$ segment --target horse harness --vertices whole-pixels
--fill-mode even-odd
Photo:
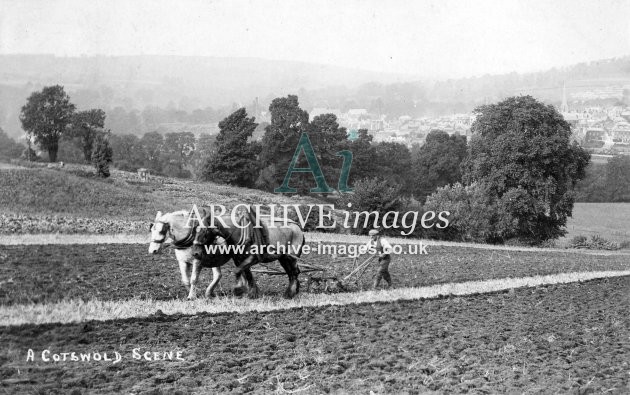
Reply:
[[[172,244],[171,243],[172,248],[180,250],[186,249],[192,246],[196,236],[196,226],[192,226],[190,231],[186,237],[180,240],[174,240]],[[164,234],[162,240],[151,240],[151,242],[160,243],[164,243],[167,237],[167,235],[170,231],[170,223],[161,222],[164,226]],[[171,237],[173,236],[171,232]]]

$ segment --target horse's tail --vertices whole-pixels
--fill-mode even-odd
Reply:
[[[298,259],[301,255],[303,250],[303,248],[305,244],[305,236],[303,232],[302,233],[302,241],[298,252],[297,255]]]
[[[300,258],[303,251],[303,248],[306,242],[304,233],[300,227],[296,224],[292,224],[291,234],[289,237],[288,243],[292,246],[291,249],[292,250],[290,254],[286,254],[296,259]],[[299,246],[299,248],[295,247]]]

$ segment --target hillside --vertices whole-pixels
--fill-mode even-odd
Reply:
[[[159,128],[211,132],[219,121],[237,106],[244,106],[259,120],[264,120],[260,112],[267,109],[272,99],[290,94],[297,94],[304,109],[308,111],[321,107],[346,111],[351,108],[362,108],[394,118],[402,115],[417,116],[437,116],[470,111],[481,104],[496,101],[509,96],[528,94],[551,104],[560,105],[564,85],[570,104],[593,105],[630,100],[626,92],[630,86],[630,57],[603,60],[529,73],[512,73],[435,81],[421,80],[422,76],[399,75],[364,71],[333,66],[307,63],[246,58],[222,58],[167,56],[118,56],[58,57],[50,55],[0,55],[0,126],[13,138],[23,134],[19,120],[19,112],[29,95],[47,85],[62,84],[79,109],[100,108],[107,112],[107,127],[118,133],[142,134]]]
[[[0,233],[36,233],[49,232],[72,233],[145,233],[149,222],[153,220],[157,211],[167,212],[191,208],[193,204],[203,206],[220,204],[230,208],[240,203],[265,205],[273,203],[280,204],[317,203],[313,198],[292,198],[288,196],[206,182],[197,182],[159,177],[152,177],[149,183],[140,182],[134,173],[112,170],[112,178],[105,180],[94,178],[92,169],[86,166],[68,165],[61,169],[49,169],[45,167],[23,168],[0,166]]]
[[[282,95],[302,89],[311,89],[342,85],[350,88],[371,81],[392,82],[413,77],[367,71],[320,64],[290,61],[282,61],[251,58],[235,58],[168,56],[115,56],[61,57],[50,55],[0,55],[0,84],[19,86],[29,83],[36,84],[61,84],[71,91],[82,88],[112,87],[116,94],[142,100],[142,92],[138,95],[138,90],[152,90],[151,98],[143,98],[163,107],[170,101],[177,102],[183,96],[200,100],[205,105],[219,106],[246,100],[250,101],[255,97],[271,94]]]

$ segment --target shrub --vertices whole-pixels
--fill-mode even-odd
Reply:
[[[109,165],[112,161],[112,150],[107,139],[106,135],[99,135],[95,142],[94,149],[92,155],[92,162],[95,168],[98,175],[105,178],[110,176]]]
[[[589,241],[585,236],[579,235],[574,237],[573,237],[569,244],[569,248],[580,248],[584,249],[605,250],[616,250],[622,248],[619,244],[609,241],[605,239],[599,235],[593,235]]]
[[[588,239],[587,238],[586,236],[580,235],[576,235],[578,236],[574,236],[571,241],[570,244],[575,245],[581,245],[586,243]]]
[[[436,229],[428,231],[428,237],[440,239],[485,243],[508,243],[512,245],[526,246],[539,245],[549,238],[543,230],[536,228],[536,223],[529,221],[524,221],[523,218],[530,218],[533,213],[541,211],[541,203],[532,197],[523,188],[516,188],[509,191],[499,198],[494,192],[491,185],[480,181],[466,187],[459,183],[440,188],[433,194],[429,196],[424,207],[425,211],[449,211],[449,226],[445,229]]]
[[[497,209],[491,201],[486,189],[480,184],[475,184],[468,186],[463,186],[460,182],[440,188],[428,197],[424,207],[425,211],[439,212],[444,211],[449,212],[449,224],[447,228],[440,230],[427,230],[427,236],[433,238],[471,242],[489,242],[497,239],[496,229],[497,215]]]
[[[374,212],[378,213],[378,222],[375,215],[370,215],[366,226],[354,228],[350,231],[354,234],[367,234],[369,230],[375,227],[379,227],[382,222],[383,215],[390,211],[400,211],[404,206],[404,202],[401,198],[401,185],[389,185],[386,181],[379,178],[368,178],[357,181],[354,186],[354,193],[348,194],[343,194],[339,201],[338,209],[354,212]],[[381,229],[386,234],[400,235],[396,229]],[[365,225],[365,215],[363,215],[357,225]],[[354,215],[352,215],[350,221],[352,226],[354,223]],[[352,207],[347,207],[349,203]]]

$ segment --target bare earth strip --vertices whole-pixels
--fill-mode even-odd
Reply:
[[[295,300],[286,300],[278,298],[262,298],[257,300],[239,299],[230,297],[211,299],[200,299],[193,301],[174,300],[168,301],[157,301],[142,299],[135,299],[124,301],[101,301],[97,300],[85,301],[72,300],[51,304],[39,304],[0,306],[0,324],[7,326],[26,324],[67,323],[95,320],[99,321],[137,317],[147,317],[159,311],[164,314],[184,314],[189,315],[202,312],[213,313],[233,312],[242,313],[256,311],[260,312],[305,307],[312,307],[328,305],[345,305],[363,303],[390,302],[404,300],[428,299],[452,295],[468,295],[503,291],[517,288],[575,282],[630,275],[630,270],[617,271],[566,273],[554,275],[442,284],[427,287],[401,288],[389,290],[331,294],[303,294]]]
[[[0,245],[73,245],[96,244],[149,244],[150,235],[146,234],[105,234],[101,235],[89,234],[26,234],[0,235]],[[618,251],[573,249],[562,249],[525,247],[468,243],[400,238],[388,238],[393,244],[408,245],[423,243],[428,246],[442,246],[463,247],[492,250],[513,251],[523,251],[530,252],[534,251],[547,252],[572,252],[595,255],[630,255],[630,251],[626,250]],[[305,234],[307,242],[346,243],[365,244],[369,237],[365,236],[309,232]]]

